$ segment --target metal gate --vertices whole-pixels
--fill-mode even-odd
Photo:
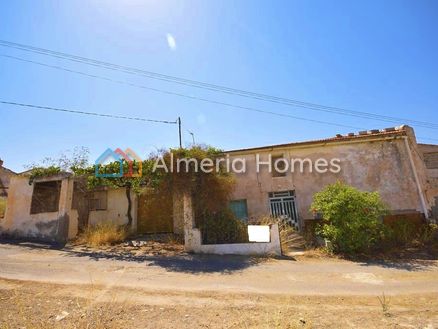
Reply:
[[[289,225],[293,226],[298,229],[299,228],[298,219],[297,209],[296,208],[295,195],[294,191],[284,191],[282,192],[270,192],[269,195],[270,208],[271,216],[285,220]]]

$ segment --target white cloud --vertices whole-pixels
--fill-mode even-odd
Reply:
[[[175,51],[177,47],[176,42],[176,41],[173,35],[169,33],[167,33],[167,41],[169,48],[173,51]]]

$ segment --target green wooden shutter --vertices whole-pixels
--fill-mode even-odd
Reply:
[[[236,217],[242,220],[247,221],[248,219],[247,203],[246,199],[242,199],[244,200],[236,200],[230,201],[229,206],[229,207]]]

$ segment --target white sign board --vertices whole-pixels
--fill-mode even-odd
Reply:
[[[249,241],[252,242],[270,242],[270,227],[267,225],[248,225],[248,231]]]

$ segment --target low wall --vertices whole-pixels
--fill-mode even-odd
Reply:
[[[185,247],[186,251],[197,253],[216,254],[257,255],[272,255],[281,256],[281,248],[278,225],[274,224],[270,226],[270,242],[237,243],[235,244],[202,244],[201,233],[199,229],[193,228],[190,230],[186,231],[185,242]]]
[[[424,214],[420,212],[408,212],[410,213],[406,213],[396,214],[386,215],[383,219],[383,223],[390,226],[398,222],[403,222],[410,223],[415,226],[421,226],[421,225],[426,223],[426,220]]]

